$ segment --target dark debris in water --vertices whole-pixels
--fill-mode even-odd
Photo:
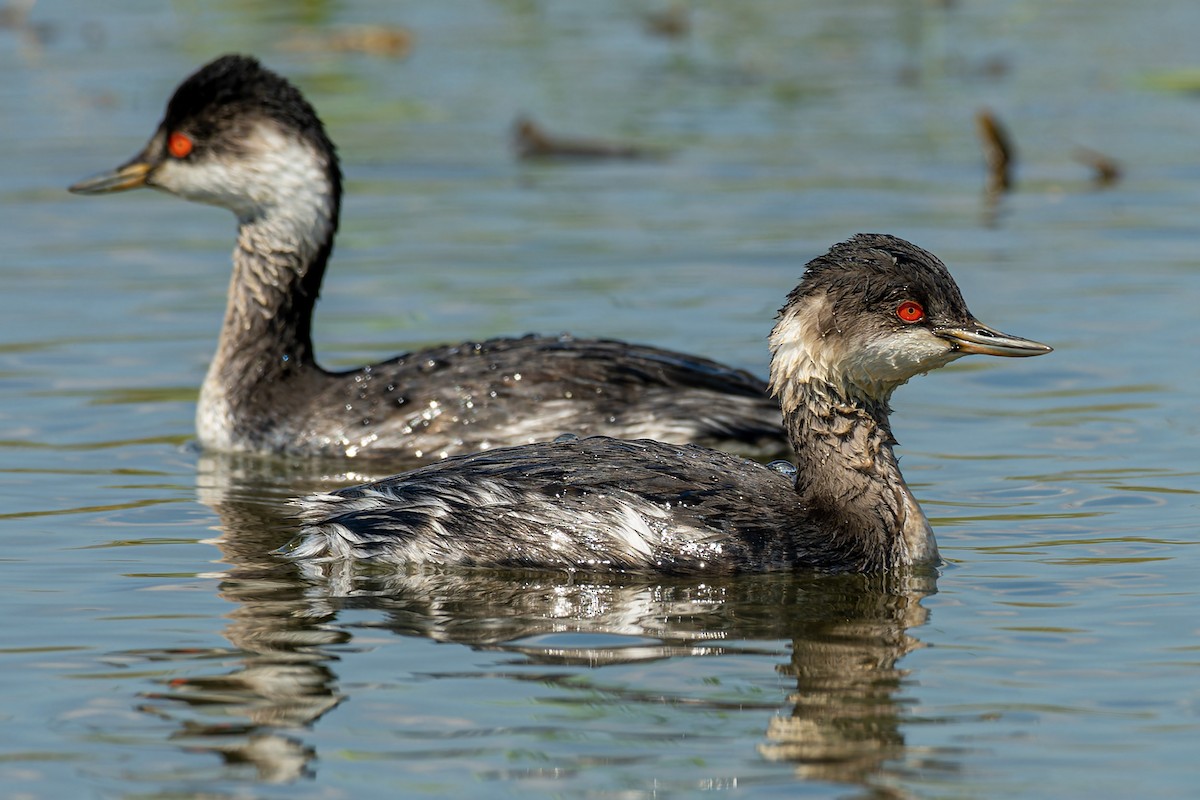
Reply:
[[[650,12],[643,15],[644,28],[647,33],[654,36],[665,38],[681,38],[687,36],[691,30],[691,22],[689,13],[687,8],[681,4],[674,4],[664,9]]]
[[[1076,147],[1073,152],[1073,159],[1092,169],[1094,182],[1099,186],[1111,186],[1121,179],[1123,171],[1120,163],[1109,156],[1086,147]]]
[[[982,108],[976,114],[976,127],[982,143],[987,171],[987,181],[986,186],[989,196],[1009,191],[1013,185],[1012,171],[1016,160],[1016,151],[1007,129],[997,116],[990,109]]]
[[[512,137],[514,149],[518,158],[524,160],[550,159],[579,160],[624,159],[628,160],[662,158],[664,153],[638,145],[587,138],[570,138],[553,135],[527,116],[519,116],[514,124]]]

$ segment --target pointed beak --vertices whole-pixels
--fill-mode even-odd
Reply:
[[[971,324],[961,327],[936,329],[935,334],[952,343],[957,351],[967,354],[979,354],[1008,357],[1027,357],[1041,355],[1051,352],[1053,348],[1035,341],[1002,333],[972,319]]]
[[[76,194],[93,195],[124,191],[146,186],[149,175],[154,166],[146,157],[144,152],[114,170],[82,180],[69,187],[69,191]]]

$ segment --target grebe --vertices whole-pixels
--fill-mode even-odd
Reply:
[[[938,552],[930,525],[899,471],[889,420],[889,397],[905,381],[970,353],[1004,356],[1036,356],[1052,351],[1047,345],[997,332],[974,319],[946,268],[935,256],[903,240],[885,235],[859,234],[809,263],[799,285],[790,293],[771,334],[771,389],[781,404],[790,443],[799,459],[794,468],[778,469],[700,447],[596,437],[570,438],[458,457],[377,482],[301,499],[302,530],[282,552],[304,562],[338,561],[676,572],[764,571],[801,567],[832,571],[878,571],[901,565],[937,563]]]
[[[198,437],[202,446],[215,450],[321,456],[384,455],[413,464],[453,454],[552,438],[567,431],[631,437],[647,436],[769,455],[787,452],[778,406],[769,398],[766,383],[753,375],[699,357],[616,341],[527,336],[436,347],[346,372],[330,373],[317,366],[311,339],[311,318],[339,220],[341,175],[335,149],[314,110],[295,87],[251,58],[233,55],[215,60],[181,83],[168,103],[163,120],[143,150],[123,166],[69,187],[76,194],[97,194],[149,187],[232,210],[239,221],[227,307],[218,347],[201,390],[197,410]]]

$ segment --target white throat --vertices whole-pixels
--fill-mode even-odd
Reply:
[[[927,328],[916,325],[880,335],[872,335],[849,329],[853,321],[840,319],[826,295],[817,293],[790,306],[783,311],[769,337],[772,355],[770,382],[772,392],[778,396],[785,413],[798,407],[806,385],[828,385],[845,399],[885,404],[894,390],[912,377],[942,366],[963,355],[946,340],[935,335]]]
[[[243,226],[252,225],[262,229],[274,243],[299,247],[306,245],[314,249],[330,235],[335,210],[334,188],[329,177],[329,155],[319,152],[302,138],[281,130],[268,120],[253,127],[239,144],[239,153],[209,153],[198,163],[167,161],[156,170],[154,181],[156,186],[190,200],[229,208]]]

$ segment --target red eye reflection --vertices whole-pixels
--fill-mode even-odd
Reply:
[[[907,300],[898,305],[895,313],[900,320],[906,323],[914,323],[919,322],[925,318],[925,312],[921,304],[915,301]]]
[[[173,157],[181,159],[189,155],[192,151],[194,146],[192,140],[185,134],[178,132],[172,132],[168,138],[167,149]]]

